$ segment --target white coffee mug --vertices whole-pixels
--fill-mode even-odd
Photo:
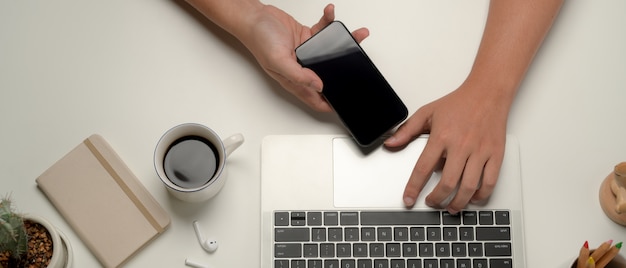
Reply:
[[[163,135],[158,142],[154,154],[154,164],[157,174],[171,195],[183,201],[190,202],[198,202],[207,200],[215,196],[221,189],[226,181],[225,163],[227,157],[244,142],[243,134],[235,134],[223,140],[212,130],[204,125],[193,123],[185,123],[172,128]]]

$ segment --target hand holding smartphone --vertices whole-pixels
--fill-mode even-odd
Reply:
[[[312,70],[320,77],[324,84],[322,94],[338,115],[345,126],[360,146],[370,146],[384,134],[396,126],[406,118],[408,114],[407,108],[389,84],[353,37],[344,24],[339,21],[334,21],[302,44],[295,50],[298,61],[303,66]]]

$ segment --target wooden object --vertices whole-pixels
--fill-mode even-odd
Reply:
[[[626,226],[626,162],[623,162],[615,166],[614,171],[605,178],[601,185],[599,195],[600,203],[603,210],[611,220],[621,225]]]

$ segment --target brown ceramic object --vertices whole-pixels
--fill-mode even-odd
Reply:
[[[615,166],[614,171],[605,178],[600,187],[599,196],[601,206],[606,215],[615,222],[626,227],[626,162],[623,162]]]

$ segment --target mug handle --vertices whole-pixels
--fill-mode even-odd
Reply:
[[[237,133],[227,138],[222,141],[224,145],[225,149],[226,157],[227,157],[244,142],[244,138],[242,134],[241,133]]]

